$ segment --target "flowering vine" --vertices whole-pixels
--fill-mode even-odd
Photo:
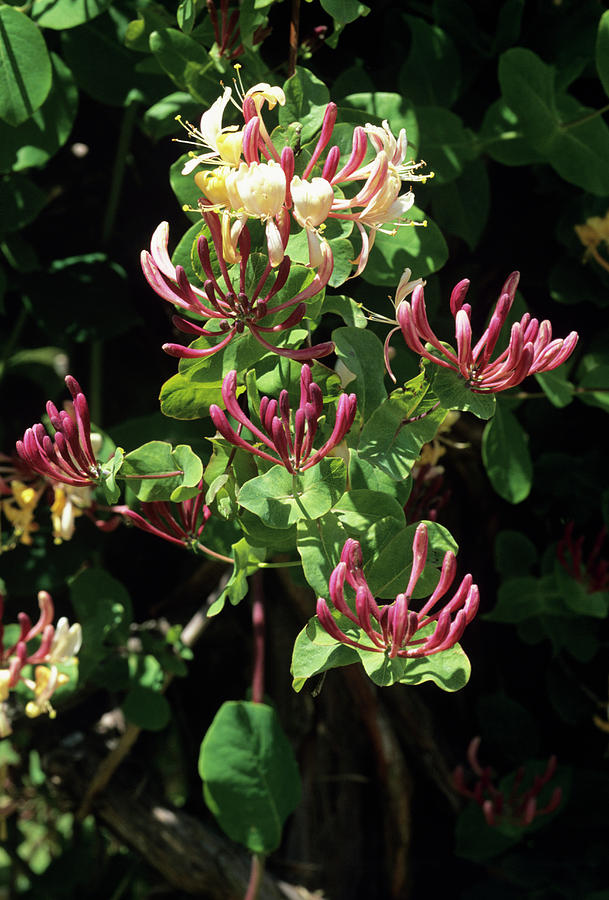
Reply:
[[[364,632],[371,644],[350,637],[340,628],[324,597],[317,600],[317,616],[320,623],[330,636],[341,643],[371,652],[386,653],[390,657],[414,658],[432,655],[451,648],[459,641],[466,627],[476,615],[479,603],[479,592],[470,574],[466,575],[451,599],[441,610],[432,611],[452,586],[456,573],[456,557],[450,550],[445,555],[438,585],[428,600],[418,612],[409,609],[412,595],[425,566],[428,548],[427,526],[422,522],[416,529],[412,547],[413,560],[410,578],[404,593],[398,594],[394,603],[379,606],[371,592],[364,575],[361,547],[358,541],[349,539],[345,542],[339,563],[333,571],[329,583],[330,601],[335,610],[348,618]],[[344,593],[345,580],[355,592],[355,613],[347,602]]]
[[[400,194],[403,181],[424,181],[433,174],[418,174],[421,164],[407,160],[408,146],[404,128],[395,138],[387,120],[380,126],[368,124],[354,127],[351,155],[341,164],[341,152],[337,144],[329,147],[337,117],[337,105],[331,101],[326,107],[318,140],[302,173],[296,175],[294,150],[288,146],[278,150],[269,134],[262,113],[264,102],[271,109],[286,102],[283,90],[261,82],[240,95],[243,128],[222,125],[223,114],[232,97],[232,89],[228,87],[201,119],[200,127],[186,126],[193,143],[203,146],[207,152],[195,155],[184,165],[183,174],[188,175],[201,164],[215,165],[211,171],[197,172],[194,180],[204,195],[199,202],[201,210],[214,209],[222,213],[223,256],[232,263],[239,258],[238,238],[248,218],[256,218],[264,222],[270,263],[277,267],[283,259],[290,229],[290,216],[306,233],[309,249],[309,264],[315,268],[323,263],[323,232],[327,219],[349,220],[359,229],[362,245],[355,262],[357,276],[364,270],[377,232],[388,227],[391,234],[397,224],[413,224],[403,219],[414,203],[413,191]],[[369,152],[375,157],[366,162]]]
[[[319,358],[332,352],[335,344],[328,342],[302,349],[278,348],[268,342],[263,335],[279,333],[297,325],[306,314],[306,302],[321,291],[332,273],[332,256],[325,251],[325,261],[309,285],[287,301],[269,309],[269,304],[286,283],[291,265],[289,257],[285,257],[273,276],[270,263],[266,266],[250,296],[246,292],[246,268],[250,253],[251,241],[248,229],[244,227],[239,236],[240,259],[239,286],[233,285],[222,252],[221,222],[215,212],[205,212],[204,218],[210,230],[225,287],[221,286],[214,273],[211,261],[209,242],[203,234],[197,240],[197,251],[206,279],[203,290],[191,284],[181,266],[174,267],[168,255],[168,225],[163,221],[153,233],[150,252],[142,250],[141,263],[147,281],[159,296],[187,312],[207,319],[206,328],[180,316],[173,316],[173,323],[179,330],[192,335],[221,339],[212,348],[191,348],[172,343],[163,344],[163,348],[168,354],[182,358],[201,358],[215,354],[225,348],[235,336],[247,329],[264,348],[278,355],[298,360]],[[287,317],[280,323],[265,326],[264,319],[289,310]],[[217,322],[219,330],[209,329],[210,322]],[[265,287],[270,275],[274,279],[271,288]]]
[[[555,369],[571,355],[578,341],[578,335],[574,330],[564,339],[552,339],[552,325],[547,319],[541,322],[525,313],[521,320],[512,325],[509,344],[495,359],[491,359],[501,332],[513,303],[520,274],[514,271],[506,280],[488,326],[477,343],[472,348],[471,306],[464,302],[470,283],[468,279],[461,280],[453,289],[450,299],[450,308],[455,321],[456,353],[436,336],[428,321],[423,288],[419,285],[412,291],[412,301],[402,300],[397,309],[397,320],[407,346],[416,353],[442,367],[451,369],[464,378],[474,393],[497,393],[519,384],[529,375]],[[386,364],[389,371],[388,342],[395,329],[388,336],[385,347]]]
[[[237,374],[234,369],[226,375],[223,382],[222,395],[227,411],[240,425],[245,427],[268,449],[264,450],[242,438],[229,423],[223,411],[215,403],[210,406],[210,416],[216,428],[224,438],[234,445],[267,460],[281,464],[292,474],[305,471],[315,465],[341,443],[353,423],[356,414],[357,402],[355,395],[340,394],[338,402],[335,424],[331,435],[321,448],[314,452],[313,444],[323,410],[323,397],[321,389],[312,379],[310,367],[306,364],[302,368],[300,379],[300,402],[292,417],[287,390],[281,390],[279,401],[263,396],[260,403],[259,414],[264,431],[258,428],[242,410],[237,400]]]

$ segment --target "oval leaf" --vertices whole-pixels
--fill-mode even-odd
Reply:
[[[216,715],[201,745],[199,760],[199,773],[204,782],[205,801],[223,829],[232,839],[243,844],[253,853],[269,853],[277,848],[281,839],[283,823],[300,801],[300,779],[292,748],[272,707],[261,703],[229,701],[224,703]]]

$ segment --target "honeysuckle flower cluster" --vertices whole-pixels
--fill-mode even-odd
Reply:
[[[560,563],[572,578],[586,587],[588,593],[609,590],[609,561],[599,556],[607,535],[607,529],[603,526],[596,536],[594,543],[588,555],[584,557],[584,535],[574,539],[574,522],[570,521],[565,527],[563,536],[557,546],[557,556]]]
[[[515,774],[508,794],[501,791],[493,785],[493,774],[490,766],[482,768],[478,760],[478,750],[481,741],[480,737],[474,737],[470,743],[467,756],[471,769],[478,778],[473,789],[467,787],[464,766],[458,766],[452,776],[456,790],[461,794],[477,803],[481,808],[488,826],[494,827],[506,824],[513,826],[527,827],[537,818],[555,811],[560,804],[562,797],[562,790],[559,786],[554,789],[548,802],[542,807],[538,807],[539,797],[542,790],[554,776],[557,766],[557,758],[551,755],[543,775],[536,775],[531,786],[526,790],[522,791],[523,782],[525,777],[525,767],[520,767]]]
[[[73,400],[73,414],[68,413],[64,410],[59,411],[52,402],[48,401],[46,407],[48,416],[55,431],[53,440],[47,433],[43,425],[39,423],[27,429],[21,441],[17,441],[16,452],[27,467],[52,482],[77,488],[95,485],[98,481],[100,474],[100,466],[96,459],[92,444],[90,415],[86,398],[77,382],[70,374],[64,379]]]
[[[59,672],[57,666],[63,663],[73,662],[81,646],[82,640],[81,626],[77,623],[70,625],[64,616],[53,626],[54,610],[52,598],[46,591],[39,591],[38,598],[40,613],[38,621],[33,625],[29,616],[23,612],[18,613],[19,635],[14,644],[4,647],[4,596],[0,590],[0,737],[4,738],[11,733],[7,704],[10,692],[21,682],[34,694],[25,707],[25,714],[32,719],[46,712],[53,719],[56,714],[50,702],[56,688],[69,680],[67,675]],[[34,677],[30,678],[24,672],[25,666],[34,666]],[[37,647],[30,643],[38,638],[40,642]]]
[[[43,499],[49,507],[54,542],[58,544],[71,539],[74,533],[76,519],[89,511],[93,506],[93,486],[74,486],[57,481],[47,476],[43,477],[35,470],[31,468],[17,455],[14,459],[3,457],[6,462],[2,464],[3,473],[0,477],[0,518],[4,517],[12,529],[12,534],[0,544],[0,552],[15,548],[20,543],[29,546],[33,543],[33,535],[40,529],[36,516]],[[91,434],[91,442],[94,447],[100,442],[100,435]]]
[[[153,234],[150,252],[142,250],[141,263],[146,279],[158,295],[186,312],[205,318],[207,326],[216,321],[219,330],[213,330],[179,316],[173,316],[173,323],[180,330],[191,335],[219,339],[218,343],[210,348],[191,348],[173,343],[164,343],[163,348],[168,354],[182,358],[202,358],[220,351],[247,328],[262,346],[276,354],[298,360],[319,358],[333,351],[335,344],[328,342],[302,349],[276,348],[263,335],[276,334],[295,326],[302,320],[306,312],[306,302],[323,289],[332,272],[332,256],[326,252],[324,262],[309,285],[287,301],[269,309],[269,304],[286,283],[291,265],[289,257],[285,257],[273,275],[270,263],[265,268],[255,288],[249,295],[246,291],[246,270],[251,244],[249,231],[246,226],[239,235],[240,260],[239,285],[232,283],[222,252],[221,222],[215,212],[205,212],[204,217],[210,230],[224,285],[220,284],[214,273],[211,261],[209,241],[202,234],[197,241],[197,252],[206,277],[203,290],[190,283],[183,268],[172,264],[168,252],[169,225],[162,221]],[[286,311],[287,315],[283,321],[272,325],[264,325],[266,317]],[[270,287],[265,286],[269,278],[274,278]]]
[[[282,262],[290,229],[290,216],[307,234],[310,266],[317,267],[323,263],[323,230],[328,219],[349,220],[358,228],[362,244],[356,261],[356,276],[365,268],[377,231],[386,230],[393,234],[398,224],[413,224],[403,220],[415,201],[411,189],[401,195],[402,182],[424,181],[433,174],[417,174],[422,164],[407,159],[408,147],[404,128],[395,138],[387,121],[380,126],[368,124],[354,128],[351,154],[342,161],[339,146],[330,144],[337,117],[337,105],[331,101],[326,107],[318,141],[301,175],[295,174],[295,156],[291,147],[275,148],[261,113],[265,104],[271,109],[286,102],[282,88],[260,83],[240,96],[243,128],[222,125],[224,112],[232,97],[232,88],[226,87],[222,96],[202,116],[200,127],[186,126],[193,143],[204,147],[207,152],[193,155],[183,168],[183,174],[188,175],[200,164],[214,165],[212,170],[195,174],[195,182],[202,192],[200,208],[219,210],[223,218],[224,258],[235,262],[239,256],[238,237],[248,218],[258,218],[265,226],[269,258],[274,267]]]
[[[437,587],[419,611],[411,610],[410,605],[416,585],[425,567],[428,549],[427,526],[422,522],[416,529],[413,541],[413,560],[410,578],[404,593],[399,593],[392,604],[379,605],[372,594],[364,575],[361,547],[358,541],[349,538],[344,545],[339,563],[333,571],[329,583],[330,601],[335,610],[348,618],[366,634],[372,645],[362,643],[344,633],[336,621],[325,598],[318,598],[316,612],[321,625],[330,636],[341,643],[371,652],[386,653],[389,658],[414,658],[433,655],[453,647],[460,639],[466,627],[475,616],[479,605],[479,591],[470,574],[466,575],[451,599],[438,610],[434,609],[450,589],[456,575],[456,556],[449,550],[445,555]],[[348,605],[344,592],[345,580],[355,593],[355,611]]]
[[[312,379],[310,367],[306,363],[302,368],[300,379],[300,404],[292,415],[287,390],[282,390],[278,401],[264,396],[260,400],[259,416],[263,430],[257,427],[242,410],[237,399],[237,373],[234,369],[225,376],[222,388],[222,395],[227,412],[242,426],[248,429],[267,450],[247,441],[238,434],[230,424],[224,412],[215,404],[210,405],[210,415],[217,430],[231,444],[272,462],[281,464],[292,474],[305,471],[318,463],[341,443],[352,425],[356,414],[357,402],[355,395],[342,393],[339,398],[334,428],[330,436],[320,449],[314,450],[313,444],[323,410],[323,395],[321,389]]]
[[[121,515],[138,528],[174,544],[189,548],[196,548],[207,522],[212,512],[204,502],[204,487],[202,482],[199,486],[199,493],[193,498],[177,503],[171,503],[164,501],[142,502],[140,514],[125,505],[112,507],[112,511]]]
[[[436,336],[428,322],[423,287],[418,285],[412,293],[412,301],[402,300],[397,308],[397,319],[406,343],[411,350],[438,365],[452,370],[463,377],[474,393],[497,393],[519,384],[529,375],[555,369],[571,355],[578,341],[578,334],[573,331],[564,339],[552,339],[552,325],[547,319],[541,322],[525,313],[521,320],[512,325],[508,347],[492,360],[499,336],[513,303],[520,274],[514,271],[505,283],[488,326],[476,344],[472,347],[471,306],[464,302],[470,283],[468,279],[461,280],[453,289],[450,299],[450,308],[455,321],[456,353]],[[386,366],[390,370],[386,342],[385,349]]]

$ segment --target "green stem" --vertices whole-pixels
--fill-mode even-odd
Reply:
[[[603,107],[597,110],[595,110],[579,118],[567,123],[561,123],[559,127],[564,131],[565,131],[578,126],[599,116],[602,116],[605,112],[609,111],[609,103]]]

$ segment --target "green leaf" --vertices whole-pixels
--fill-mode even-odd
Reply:
[[[264,557],[264,551],[250,545],[246,539],[243,538],[236,543],[232,545],[233,565],[233,572],[224,590],[218,598],[213,602],[208,611],[208,616],[212,617],[222,612],[227,598],[233,606],[237,606],[247,594],[249,589],[247,578],[259,568],[258,564]]]
[[[305,143],[313,137],[320,129],[325,111],[330,98],[329,92],[325,84],[316,77],[307,69],[297,66],[294,74],[283,84],[286,100],[285,105],[278,108],[279,124],[287,126],[294,122],[298,122],[302,126],[301,143]]]
[[[535,378],[550,401],[552,405],[558,408],[563,408],[572,402],[574,395],[574,385],[559,371],[554,370],[548,372],[536,373]]]
[[[0,235],[20,229],[34,220],[47,202],[47,195],[36,186],[29,178],[22,174],[0,177]]]
[[[153,32],[150,36],[150,49],[159,63],[178,88],[189,91],[193,98],[207,106],[220,95],[212,60],[206,50],[193,38],[175,29],[165,28]]]
[[[567,95],[558,95],[557,100],[561,118],[560,130],[548,151],[548,161],[563,179],[599,196],[609,196],[609,175],[606,165],[606,160],[609,153],[609,128],[601,117],[595,115],[595,110],[582,106],[573,98]]]
[[[559,117],[556,102],[554,84],[554,70],[546,64],[532,51],[522,48],[512,48],[501,55],[498,68],[499,80],[504,101],[517,117],[519,125],[527,141],[545,156],[558,132]]]
[[[185,121],[195,119],[201,112],[201,104],[192,98],[187,92],[178,91],[167,95],[147,109],[142,118],[142,125],[145,131],[155,140],[171,135],[176,136],[179,132],[184,133],[175,119],[178,114],[182,115]]]
[[[420,144],[420,135],[416,112],[409,96],[396,93],[384,92],[361,92],[347,94],[344,102],[382,120],[387,119],[395,136],[403,127],[406,131],[408,143],[408,158],[416,158]]]
[[[520,503],[527,497],[531,490],[533,470],[528,444],[528,438],[515,416],[498,403],[494,418],[490,420],[484,430],[482,442],[482,459],[489,478],[496,492],[507,501],[514,504]]]
[[[111,0],[34,0],[31,11],[33,20],[41,27],[59,30],[74,28],[98,16],[109,7]]]
[[[606,166],[606,160],[609,153],[609,128],[599,116],[592,115],[595,111],[581,105],[567,94],[555,94],[555,72],[533,53],[522,48],[513,48],[502,55],[499,65],[499,78],[504,99],[516,115],[525,139],[542,154],[562,178],[594,194],[605,197],[609,192],[609,173]]]
[[[79,653],[80,680],[84,682],[107,652],[104,646],[109,638],[116,633],[125,638],[124,630],[129,627],[132,616],[131,600],[125,587],[102,569],[90,568],[82,571],[74,578],[70,585],[70,600],[75,612],[76,620],[81,623],[83,634],[83,645]]]
[[[332,339],[336,345],[336,353],[350,372],[355,375],[355,380],[349,383],[349,391],[357,395],[357,412],[365,422],[386,398],[387,394],[384,383],[385,375],[382,344],[377,336],[371,331],[350,327],[341,327],[332,331]]]
[[[588,369],[579,382],[579,387],[586,390],[578,394],[579,399],[587,405],[599,407],[609,413],[609,365],[598,365]]]
[[[178,501],[197,495],[203,469],[201,461],[188,445],[180,445],[173,450],[170,444],[160,441],[151,441],[125,455],[124,461],[118,477],[129,481],[129,485],[140,501],[151,502],[170,499]]]
[[[294,690],[300,691],[306,679],[329,669],[351,664],[359,660],[372,681],[379,686],[389,686],[396,683],[416,685],[430,680],[446,691],[455,691],[463,688],[469,679],[471,669],[470,662],[458,643],[450,650],[418,659],[397,658],[391,659],[384,653],[374,650],[368,636],[348,618],[340,614],[335,614],[337,625],[348,637],[370,647],[370,650],[351,647],[336,641],[323,629],[317,617],[313,617],[297,637],[294,645],[291,670]],[[433,624],[422,630],[421,635],[434,629]]]
[[[465,240],[471,250],[475,249],[484,231],[488,218],[490,206],[490,188],[486,165],[482,160],[475,160],[465,165],[460,176],[452,182],[435,186],[433,192],[432,206],[434,217],[442,229]]]
[[[161,73],[140,73],[136,67],[139,56],[122,45],[122,28],[124,20],[111,6],[107,13],[93,21],[61,33],[63,55],[80,87],[97,101],[112,106],[129,106],[132,102],[139,101],[150,103],[167,92],[168,86],[166,77]]]
[[[409,54],[399,73],[399,85],[401,92],[417,105],[429,105],[452,106],[460,93],[460,63],[459,56],[451,38],[440,28],[414,16],[406,15],[405,19],[411,32],[411,41]]]
[[[103,486],[106,496],[107,501],[110,505],[116,503],[121,493],[120,487],[116,483],[116,476],[122,466],[124,458],[124,449],[117,447],[111,459],[103,466],[102,470]]]
[[[503,530],[497,536],[494,549],[495,557],[495,567],[504,580],[528,574],[537,561],[538,557],[537,551],[533,543],[522,533],[510,530]]]
[[[598,74],[606,94],[609,96],[609,9],[603,13],[599,22],[596,43],[596,66]]]
[[[425,364],[426,370],[431,370],[433,379],[431,383],[433,391],[440,400],[441,404],[445,409],[471,412],[480,419],[487,420],[494,415],[496,408],[496,396],[491,393],[476,393],[472,391],[463,377],[453,370],[438,366],[430,362]]]
[[[523,137],[519,130],[519,121],[518,117],[501,98],[490,105],[485,114],[479,137],[481,147],[491,158],[504,165],[511,166],[529,165],[544,162],[544,156],[530,145]]]
[[[468,683],[471,672],[471,666],[468,658],[458,643],[451,648],[431,656],[411,659],[398,657],[391,659],[386,655],[361,649],[355,649],[366,672],[373,682],[380,686],[389,686],[396,683],[417,685],[430,680],[444,691],[453,692],[461,689]],[[431,625],[416,634],[422,635],[433,630],[436,625]]]
[[[433,439],[446,414],[445,408],[437,408],[437,398],[428,392],[429,386],[422,374],[388,396],[364,425],[358,449],[359,456],[381,469],[397,482],[407,478],[424,444]],[[424,416],[414,421],[408,421],[419,416]]]
[[[360,17],[368,15],[370,8],[356,0],[321,0],[321,5],[324,10],[338,22],[342,25],[348,24]]]
[[[298,693],[308,678],[333,668],[340,667],[358,662],[358,656],[355,649],[346,645],[336,642],[323,628],[315,615],[297,636],[294,645],[290,672],[293,678],[293,689]],[[343,623],[353,624],[346,617],[342,617],[339,626],[344,631]]]
[[[304,518],[316,519],[328,512],[344,492],[346,479],[345,463],[339,458],[326,458],[300,475],[294,477],[281,465],[273,466],[268,472],[249,481],[240,489],[237,499],[239,504],[260,517],[264,524],[270,527],[284,529]]]
[[[70,71],[58,55],[51,54],[53,70],[53,82],[51,90],[42,106],[23,124],[15,128],[4,128],[0,145],[0,172],[17,171],[31,167],[44,165],[68,139],[74,122],[78,100],[78,92]]]
[[[410,576],[412,565],[412,546],[418,522],[398,530],[394,528],[391,538],[383,543],[374,557],[364,561],[364,571],[371,591],[375,597],[392,600],[401,592],[405,590]],[[449,550],[456,554],[458,550],[458,546],[446,528],[435,523],[426,522],[429,541],[428,555],[424,571],[418,580],[412,596],[417,599],[431,595],[437,584],[439,576],[437,569],[442,564],[445,553]]]
[[[424,277],[442,268],[448,258],[448,247],[437,225],[429,219],[425,219],[422,212],[414,206],[409,214],[414,221],[421,222],[426,221],[428,226],[398,226],[397,235],[392,235],[378,232],[365,269],[362,275],[364,280],[376,285],[386,285],[396,288],[404,268],[409,267],[419,277]]]
[[[50,91],[52,82],[52,70],[50,57],[44,40],[38,27],[22,12],[10,6],[4,5],[0,7],[0,117],[11,126],[17,126],[24,122],[42,105]]]
[[[475,156],[474,134],[464,127],[461,118],[451,111],[439,106],[417,106],[416,114],[421,136],[420,154],[434,173],[438,184],[447,184],[459,176],[463,170],[465,164]]]
[[[198,225],[198,231],[194,232],[193,237],[202,231],[201,214],[196,203],[201,196],[201,191],[197,186],[192,175],[182,175],[183,166],[190,158],[187,154],[183,154],[169,168],[169,179],[171,187],[182,209],[190,221]],[[183,241],[189,252],[194,242],[191,238],[191,230],[189,230],[180,242],[175,252],[177,253]],[[187,247],[187,240],[191,241]]]
[[[344,544],[349,536],[335,512],[331,511],[317,520],[301,519],[297,524],[297,549],[302,561],[304,577],[311,588],[319,597],[327,594],[330,575],[339,561]]]
[[[224,703],[216,715],[201,745],[199,760],[199,773],[204,783],[204,797],[208,806],[230,838],[243,844],[253,853],[270,853],[279,846],[284,822],[300,801],[300,779],[293,751],[273,708],[261,703],[229,701]]]
[[[181,0],[177,10],[177,20],[180,30],[188,34],[192,31],[196,17],[197,11],[196,12],[195,0]]]
[[[122,704],[121,708],[127,720],[140,728],[152,731],[159,731],[166,727],[171,718],[171,708],[166,698],[156,690],[150,687],[138,684],[130,689]]]

